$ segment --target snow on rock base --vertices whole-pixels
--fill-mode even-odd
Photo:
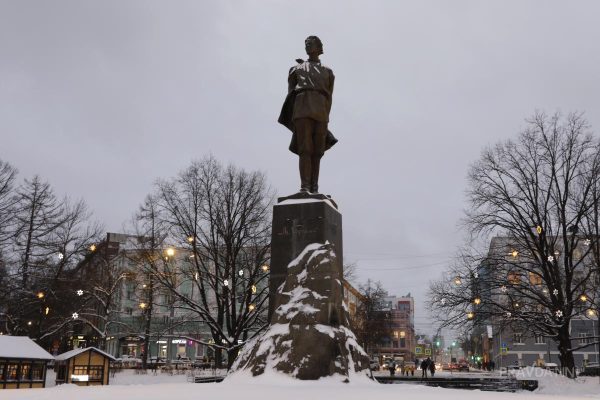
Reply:
[[[278,371],[300,380],[314,380],[326,377],[339,376],[341,381],[346,381],[367,373],[369,364],[368,356],[358,344],[355,335],[348,327],[348,314],[343,305],[342,267],[338,261],[332,244],[309,244],[300,255],[288,265],[288,274],[276,297],[275,311],[270,326],[263,334],[246,344],[233,365],[231,375],[243,372],[251,372],[252,376],[258,376],[271,371]]]

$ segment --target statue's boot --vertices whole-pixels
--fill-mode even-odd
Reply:
[[[311,159],[310,155],[300,155],[299,160],[299,168],[301,181],[301,185],[300,192],[311,192]]]
[[[311,170],[310,191],[312,193],[318,193],[318,181],[319,177],[320,161],[321,157],[314,156],[311,161],[311,166],[312,166]]]

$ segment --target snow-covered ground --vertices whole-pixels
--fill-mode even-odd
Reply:
[[[532,377],[540,380],[540,388],[537,392],[501,393],[436,388],[409,384],[387,385],[375,383],[366,379],[358,379],[346,384],[335,378],[330,378],[317,381],[298,381],[274,372],[268,373],[258,378],[251,378],[246,375],[234,376],[221,383],[208,383],[200,384],[188,383],[186,375],[137,375],[131,370],[124,371],[115,375],[109,386],[79,387],[72,385],[63,385],[42,389],[2,390],[0,396],[1,400],[174,400],[193,400],[204,399],[227,400],[307,400],[333,399],[354,400],[377,399],[395,399],[402,398],[424,400],[479,400],[483,398],[493,400],[510,400],[529,399],[534,400],[581,399],[600,398],[600,385],[597,378],[581,378],[574,382],[566,378],[549,373],[532,369],[523,371],[520,375],[523,379]]]

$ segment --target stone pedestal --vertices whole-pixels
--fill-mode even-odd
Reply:
[[[367,355],[358,343],[354,334],[349,328],[349,313],[343,302],[342,218],[334,201],[325,196],[300,193],[280,200],[274,208],[271,259],[269,315],[270,326],[245,345],[232,366],[230,376],[246,370],[256,377],[268,371],[276,371],[297,379],[310,380],[336,376],[344,383],[364,375],[368,370],[369,360]]]
[[[336,254],[336,262],[339,263],[340,279],[343,269],[342,218],[334,201],[323,195],[313,195],[305,194],[300,198],[293,196],[286,198],[279,198],[280,202],[274,206],[272,226],[271,263],[269,290],[270,295],[269,302],[269,319],[271,321],[275,306],[275,298],[279,288],[284,282],[288,273],[287,268],[289,263],[297,257],[311,243],[332,243]]]

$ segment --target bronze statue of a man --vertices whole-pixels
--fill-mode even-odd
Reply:
[[[290,69],[288,79],[288,94],[286,98],[278,121],[292,131],[292,139],[289,149],[294,153],[299,155],[299,167],[301,182],[301,192],[318,193],[318,182],[320,161],[325,151],[335,144],[337,140],[328,129],[329,115],[331,108],[334,83],[334,75],[331,69],[321,64],[319,57],[323,52],[323,46],[321,40],[316,36],[309,36],[305,41],[305,48],[309,59],[305,61],[297,59],[298,64]]]

